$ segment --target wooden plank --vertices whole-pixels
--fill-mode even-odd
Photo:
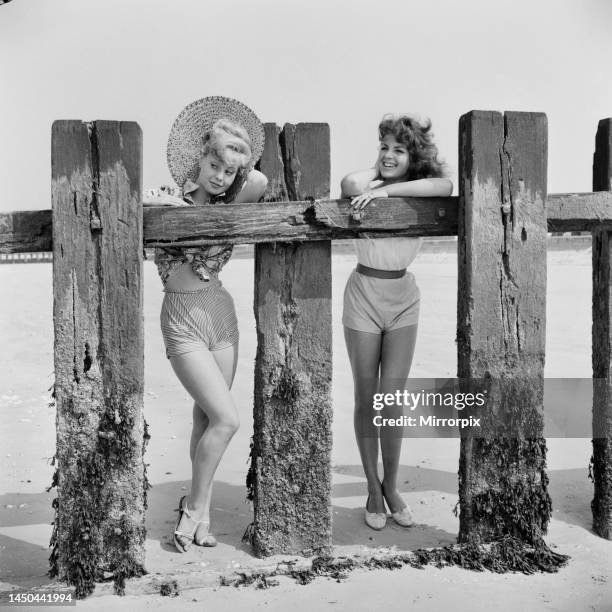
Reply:
[[[55,391],[57,412],[57,469],[55,477],[58,495],[51,561],[53,575],[76,586],[77,596],[86,596],[104,573],[111,574],[119,591],[127,577],[142,575],[144,567],[146,484],[143,460],[145,437],[143,414],[143,363],[141,149],[141,132],[137,124],[101,121],[88,125],[79,121],[58,121],[53,124],[52,141],[53,262]]]
[[[257,555],[328,553],[331,547],[331,373],[332,354],[331,295],[331,241],[316,241],[290,244],[258,244],[255,249],[255,289],[254,304],[258,341],[255,369],[254,398],[254,432],[247,486],[254,503],[254,521],[247,533]],[[285,125],[281,138],[284,169],[262,163],[261,168],[274,186],[281,181],[281,169],[286,177],[289,197],[329,197],[329,127],[321,124]],[[272,140],[265,145],[276,150],[277,140]]]
[[[304,218],[311,202],[301,202],[286,204],[269,202],[258,204],[228,204],[203,207],[162,207],[145,209],[145,243],[147,247],[167,245],[171,243],[175,245],[188,246],[211,242],[241,244],[274,240],[282,238],[293,241],[306,239],[311,228]]]
[[[38,210],[34,211],[24,211],[0,213],[0,253],[43,252],[52,250],[52,215],[51,210]]]
[[[594,400],[593,405],[593,446],[592,469],[594,488],[594,497],[591,505],[593,516],[593,531],[605,539],[612,539],[612,345],[612,232],[608,230],[593,231],[592,243],[593,301],[592,307],[593,317],[592,337],[593,355]],[[593,190],[612,190],[612,119],[604,119],[599,122],[596,138],[596,145],[593,164]]]
[[[600,192],[587,193],[549,194],[546,203],[546,212],[548,232],[570,232],[592,231],[597,228],[608,227],[612,228],[612,192],[608,191],[598,191]]]
[[[348,200],[286,201],[286,188],[281,174],[269,188],[262,204],[237,204],[210,206],[205,209],[169,206],[144,206],[144,241],[147,248],[172,245],[185,246],[226,243],[241,244],[339,239],[373,236],[457,236],[457,198],[389,198],[383,206],[373,201],[361,222],[355,222],[351,216]],[[612,230],[612,191],[601,191],[592,193],[549,194],[546,205],[548,232],[590,231],[609,226]],[[51,210],[0,213],[0,253],[41,252],[52,250]]]
[[[408,230],[401,235],[456,235],[458,198],[453,197],[445,198],[390,198],[382,200],[375,200],[369,205],[360,221],[355,221],[351,214],[350,199],[316,201],[312,206],[315,223],[327,226],[333,230],[332,239],[338,236],[347,237],[357,237],[365,233],[393,230]]]
[[[374,202],[368,208],[368,213],[359,224],[351,218],[349,200],[333,200],[323,199],[319,201],[276,202],[271,194],[279,190],[268,190],[264,204],[227,204],[202,208],[167,206],[144,206],[144,243],[147,248],[158,246],[192,246],[223,243],[244,244],[267,242],[286,242],[382,236],[452,236],[457,234],[457,198],[393,198],[386,200],[385,207]],[[0,253],[37,252],[51,249],[51,211],[19,211],[0,214]],[[21,226],[17,232],[11,228]]]
[[[384,236],[395,235],[451,235],[456,232],[456,198],[429,198],[432,202],[425,198],[411,198],[409,205],[404,198],[387,199],[384,206],[374,202],[368,208],[368,213],[360,224],[351,218],[349,200],[334,200],[283,202],[268,202],[261,204],[230,204],[198,208],[192,207],[145,207],[145,243],[146,247],[174,245],[189,246],[214,243],[229,243],[240,244],[264,242],[285,242],[358,237],[364,233],[384,232]]]
[[[464,436],[461,441],[459,480],[460,526],[459,542],[490,541],[509,533],[529,543],[535,543],[546,530],[551,512],[545,469],[546,443],[542,437],[543,377],[545,332],[546,258],[546,224],[545,220],[547,140],[546,116],[534,113],[505,113],[473,111],[460,119],[460,190],[458,251],[459,269],[457,338],[458,346],[458,376],[464,379],[485,381],[488,394],[485,407],[477,414],[483,421],[477,437]]]

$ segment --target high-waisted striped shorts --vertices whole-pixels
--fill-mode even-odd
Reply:
[[[218,279],[212,278],[204,288],[193,291],[165,291],[160,318],[162,334],[168,358],[206,348],[211,351],[223,349],[237,343],[239,338],[236,314],[233,299]]]
[[[394,279],[384,279],[362,275],[355,269],[348,279],[344,294],[343,315],[343,325],[354,330],[375,333],[382,333],[417,324],[419,318],[420,292],[413,274],[408,271],[403,277]]]

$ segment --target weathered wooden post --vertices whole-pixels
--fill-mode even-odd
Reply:
[[[538,541],[546,531],[551,512],[545,468],[546,443],[543,437],[543,377],[545,337],[546,247],[546,216],[547,123],[545,114],[531,113],[473,111],[461,117],[459,127],[459,203],[458,374],[461,378],[486,379],[488,395],[482,433],[462,438],[459,470],[460,542],[494,540],[509,533],[529,544]]]
[[[83,597],[93,591],[95,581],[112,576],[120,593],[126,578],[144,574],[146,483],[143,455],[146,435],[143,417],[143,379],[142,240],[141,164],[142,160],[141,131],[137,123],[58,121],[52,127],[53,282],[55,341],[55,392],[57,411],[56,485],[58,490],[50,571],[60,579],[76,586],[77,596]]]
[[[594,497],[591,504],[593,516],[593,530],[603,538],[612,539],[612,281],[612,232],[605,230],[597,230],[592,233],[593,293],[593,325],[592,329],[594,394],[593,407],[593,463]],[[608,118],[600,121],[598,126],[593,166],[593,191],[612,191],[612,119]]]
[[[254,504],[254,523],[250,529],[250,539],[258,556],[286,553],[327,552],[331,546],[331,384],[332,362],[331,288],[331,241],[256,244],[254,306],[257,325],[258,346],[255,367],[254,406],[254,431],[248,485]],[[320,198],[329,197],[330,167],[329,130],[328,124],[286,124],[281,134],[274,124],[266,126],[266,148],[259,167],[271,181],[266,200]]]

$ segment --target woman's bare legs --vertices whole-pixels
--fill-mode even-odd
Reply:
[[[239,417],[229,390],[235,372],[237,353],[237,345],[211,352],[206,349],[173,357],[170,361],[176,375],[195,401],[194,410],[194,420],[190,448],[192,459],[192,489],[187,501],[190,513],[194,519],[208,521],[209,517],[213,478],[219,463],[231,439],[239,426]],[[187,515],[183,515],[179,530],[188,533],[193,529],[193,523]],[[196,406],[201,410],[198,414]]]
[[[354,415],[354,429],[364,471],[368,483],[369,501],[366,508],[369,512],[384,513],[385,509],[380,480],[378,474],[378,431],[371,421],[374,414],[372,405],[374,393],[378,392],[378,374],[381,355],[381,335],[377,333],[361,332],[344,326],[344,332],[346,344],[353,375],[355,408]]]
[[[192,431],[190,445],[190,456],[192,463],[194,459],[196,447],[205,431],[208,425],[208,418],[206,414],[195,401],[194,401],[192,415]],[[212,351],[213,356],[222,373],[228,387],[231,388],[235,375],[238,357],[238,342],[234,346],[234,355],[231,367],[226,355],[227,348],[220,351]]]
[[[404,327],[385,333],[382,337],[380,385],[379,392],[384,393],[394,393],[398,389],[402,390],[409,373],[413,357],[417,333],[417,324],[410,326]],[[383,477],[382,488],[385,499],[389,508],[392,513],[401,511],[405,505],[397,489],[397,484],[402,438],[396,429],[382,427],[380,437],[381,450],[383,465]],[[383,415],[391,418],[399,416],[403,413],[402,408],[392,408],[383,410]]]

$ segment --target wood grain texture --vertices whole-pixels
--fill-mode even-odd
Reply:
[[[460,119],[460,187],[458,255],[459,270],[457,336],[458,346],[458,377],[466,379],[486,379],[488,394],[486,406],[478,415],[483,419],[482,438],[464,437],[461,442],[459,482],[460,512],[460,541],[488,541],[509,533],[531,543],[545,532],[550,515],[550,500],[546,487],[545,461],[546,445],[542,438],[543,380],[545,330],[546,262],[546,223],[545,219],[547,143],[546,116],[533,113],[505,113],[474,111]]]
[[[277,124],[273,123],[264,123],[265,140],[265,144],[262,156],[256,167],[268,177],[268,186],[263,199],[264,202],[281,202],[289,200],[285,180],[284,167],[280,140],[281,130]]]
[[[74,585],[85,595],[104,572],[111,572],[119,589],[126,577],[144,573],[146,482],[143,458],[145,437],[143,414],[143,363],[141,151],[141,133],[138,124],[100,121],[88,125],[78,121],[58,121],[53,124],[52,143],[53,258],[55,391],[57,410],[57,472],[58,498],[51,569],[62,579]]]
[[[320,199],[329,197],[330,187],[330,140],[329,125],[325,123],[300,123],[295,125],[286,123],[280,136],[280,142],[283,156],[285,181],[287,188],[289,200],[302,200],[308,198]]]
[[[350,200],[332,200],[284,202],[265,201],[259,204],[230,204],[202,207],[146,207],[144,213],[145,247],[176,245],[189,246],[200,244],[229,243],[240,244],[264,242],[288,242],[359,237],[361,235],[449,235],[456,234],[457,198],[391,198],[382,205],[375,202],[368,207],[367,214],[360,223],[354,221],[350,215]],[[268,189],[265,198],[274,197]],[[278,184],[278,179],[272,179],[273,184]]]
[[[331,378],[332,370],[331,281],[331,241],[288,244],[259,244],[255,250],[255,288],[254,305],[258,342],[255,366],[254,401],[254,433],[247,484],[254,503],[254,519],[249,536],[257,556],[298,553],[307,554],[329,552],[331,545]],[[290,197],[328,197],[329,181],[329,135],[327,126],[302,124],[284,127],[283,169],[277,163],[267,166],[265,154],[261,166],[272,186],[282,183],[281,171],[286,178]],[[265,145],[276,148],[275,141]]]
[[[36,211],[20,211],[4,213],[0,213],[0,253],[16,253],[52,251],[52,215],[51,210],[38,210]]]
[[[374,200],[360,222],[355,222],[350,213],[349,199],[288,202],[284,185],[284,174],[280,173],[273,179],[264,197],[264,204],[228,204],[198,208],[155,206],[144,206],[144,242],[147,248],[158,246],[190,246],[227,243],[240,244],[342,239],[375,236],[457,236],[457,197],[435,198],[390,198],[382,205]],[[612,228],[612,194],[609,190],[591,193],[549,194],[546,203],[548,232],[593,231],[599,228]],[[0,253],[41,252],[52,250],[51,210],[0,212]],[[278,160],[266,162],[274,166]]]
[[[612,229],[612,191],[599,191],[592,193],[549,194],[546,203],[546,212],[548,232],[575,232],[590,231],[607,227]]]
[[[592,302],[593,323],[592,332],[594,393],[593,410],[593,446],[592,469],[594,485],[594,497],[591,504],[593,516],[593,530],[603,538],[612,539],[612,347],[612,265],[612,232],[608,230],[593,231],[592,243],[593,303]],[[596,139],[593,167],[593,190],[612,189],[612,119],[604,119],[599,122]]]

